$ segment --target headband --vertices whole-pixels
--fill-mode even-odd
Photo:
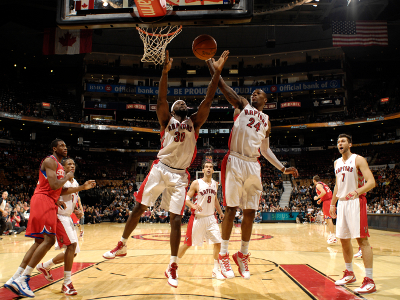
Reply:
[[[179,99],[177,100],[172,104],[171,108],[171,112],[172,114],[175,104],[179,101],[184,101],[180,99]]]

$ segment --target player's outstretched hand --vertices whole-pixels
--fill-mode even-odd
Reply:
[[[163,71],[168,72],[169,72],[172,66],[173,59],[169,57],[169,52],[167,49],[165,53],[165,58],[163,66]]]
[[[58,200],[56,203],[56,204],[59,208],[64,209],[66,208],[66,205],[64,201]]]
[[[221,71],[222,71],[223,68],[226,61],[227,61],[229,54],[229,50],[225,50],[222,54],[218,60],[219,61],[214,61],[216,60],[212,58],[212,61],[215,69]]]
[[[330,213],[331,217],[335,219],[336,217],[336,207],[332,206],[330,208]]]
[[[85,182],[83,186],[84,186],[84,190],[87,190],[95,187],[96,185],[96,184],[95,180],[89,180]]]
[[[193,209],[198,211],[199,212],[203,211],[202,210],[202,207],[196,204],[193,206]]]
[[[288,167],[290,168],[286,168],[284,172],[284,174],[290,175],[289,174],[294,176],[296,179],[299,175],[298,171],[297,169],[293,167]]]
[[[320,204],[321,202],[321,200],[319,200],[318,199],[317,204]]]
[[[76,209],[75,208],[74,213],[78,219],[81,219],[83,216],[83,214],[80,209]]]

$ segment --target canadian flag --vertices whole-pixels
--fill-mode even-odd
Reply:
[[[44,55],[61,54],[66,54],[70,55],[84,53],[90,53],[92,50],[92,29],[72,30],[64,30],[57,28],[48,28],[44,30],[43,53]]]
[[[94,9],[94,0],[77,0],[79,1],[75,1],[75,11],[82,10]]]

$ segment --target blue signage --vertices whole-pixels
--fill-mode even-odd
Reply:
[[[327,89],[333,89],[340,88],[341,84],[340,80],[328,80],[322,81],[303,82],[283,84],[259,86],[253,86],[231,87],[237,94],[244,95],[251,95],[255,89],[261,89],[267,93],[277,93],[299,91]],[[106,84],[86,83],[86,91],[91,92],[116,93],[129,93],[149,95],[158,95],[158,87],[137,86],[135,87],[127,85],[114,85]],[[181,88],[170,87],[168,90],[168,96],[199,96],[206,95],[207,87],[189,87]],[[222,92],[218,89],[216,93],[218,95],[222,95]]]
[[[265,221],[295,221],[297,216],[300,213],[298,212],[263,212],[261,213],[262,217],[262,220]]]

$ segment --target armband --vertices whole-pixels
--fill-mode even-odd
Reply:
[[[186,200],[189,201],[192,199],[187,195],[186,196]]]

